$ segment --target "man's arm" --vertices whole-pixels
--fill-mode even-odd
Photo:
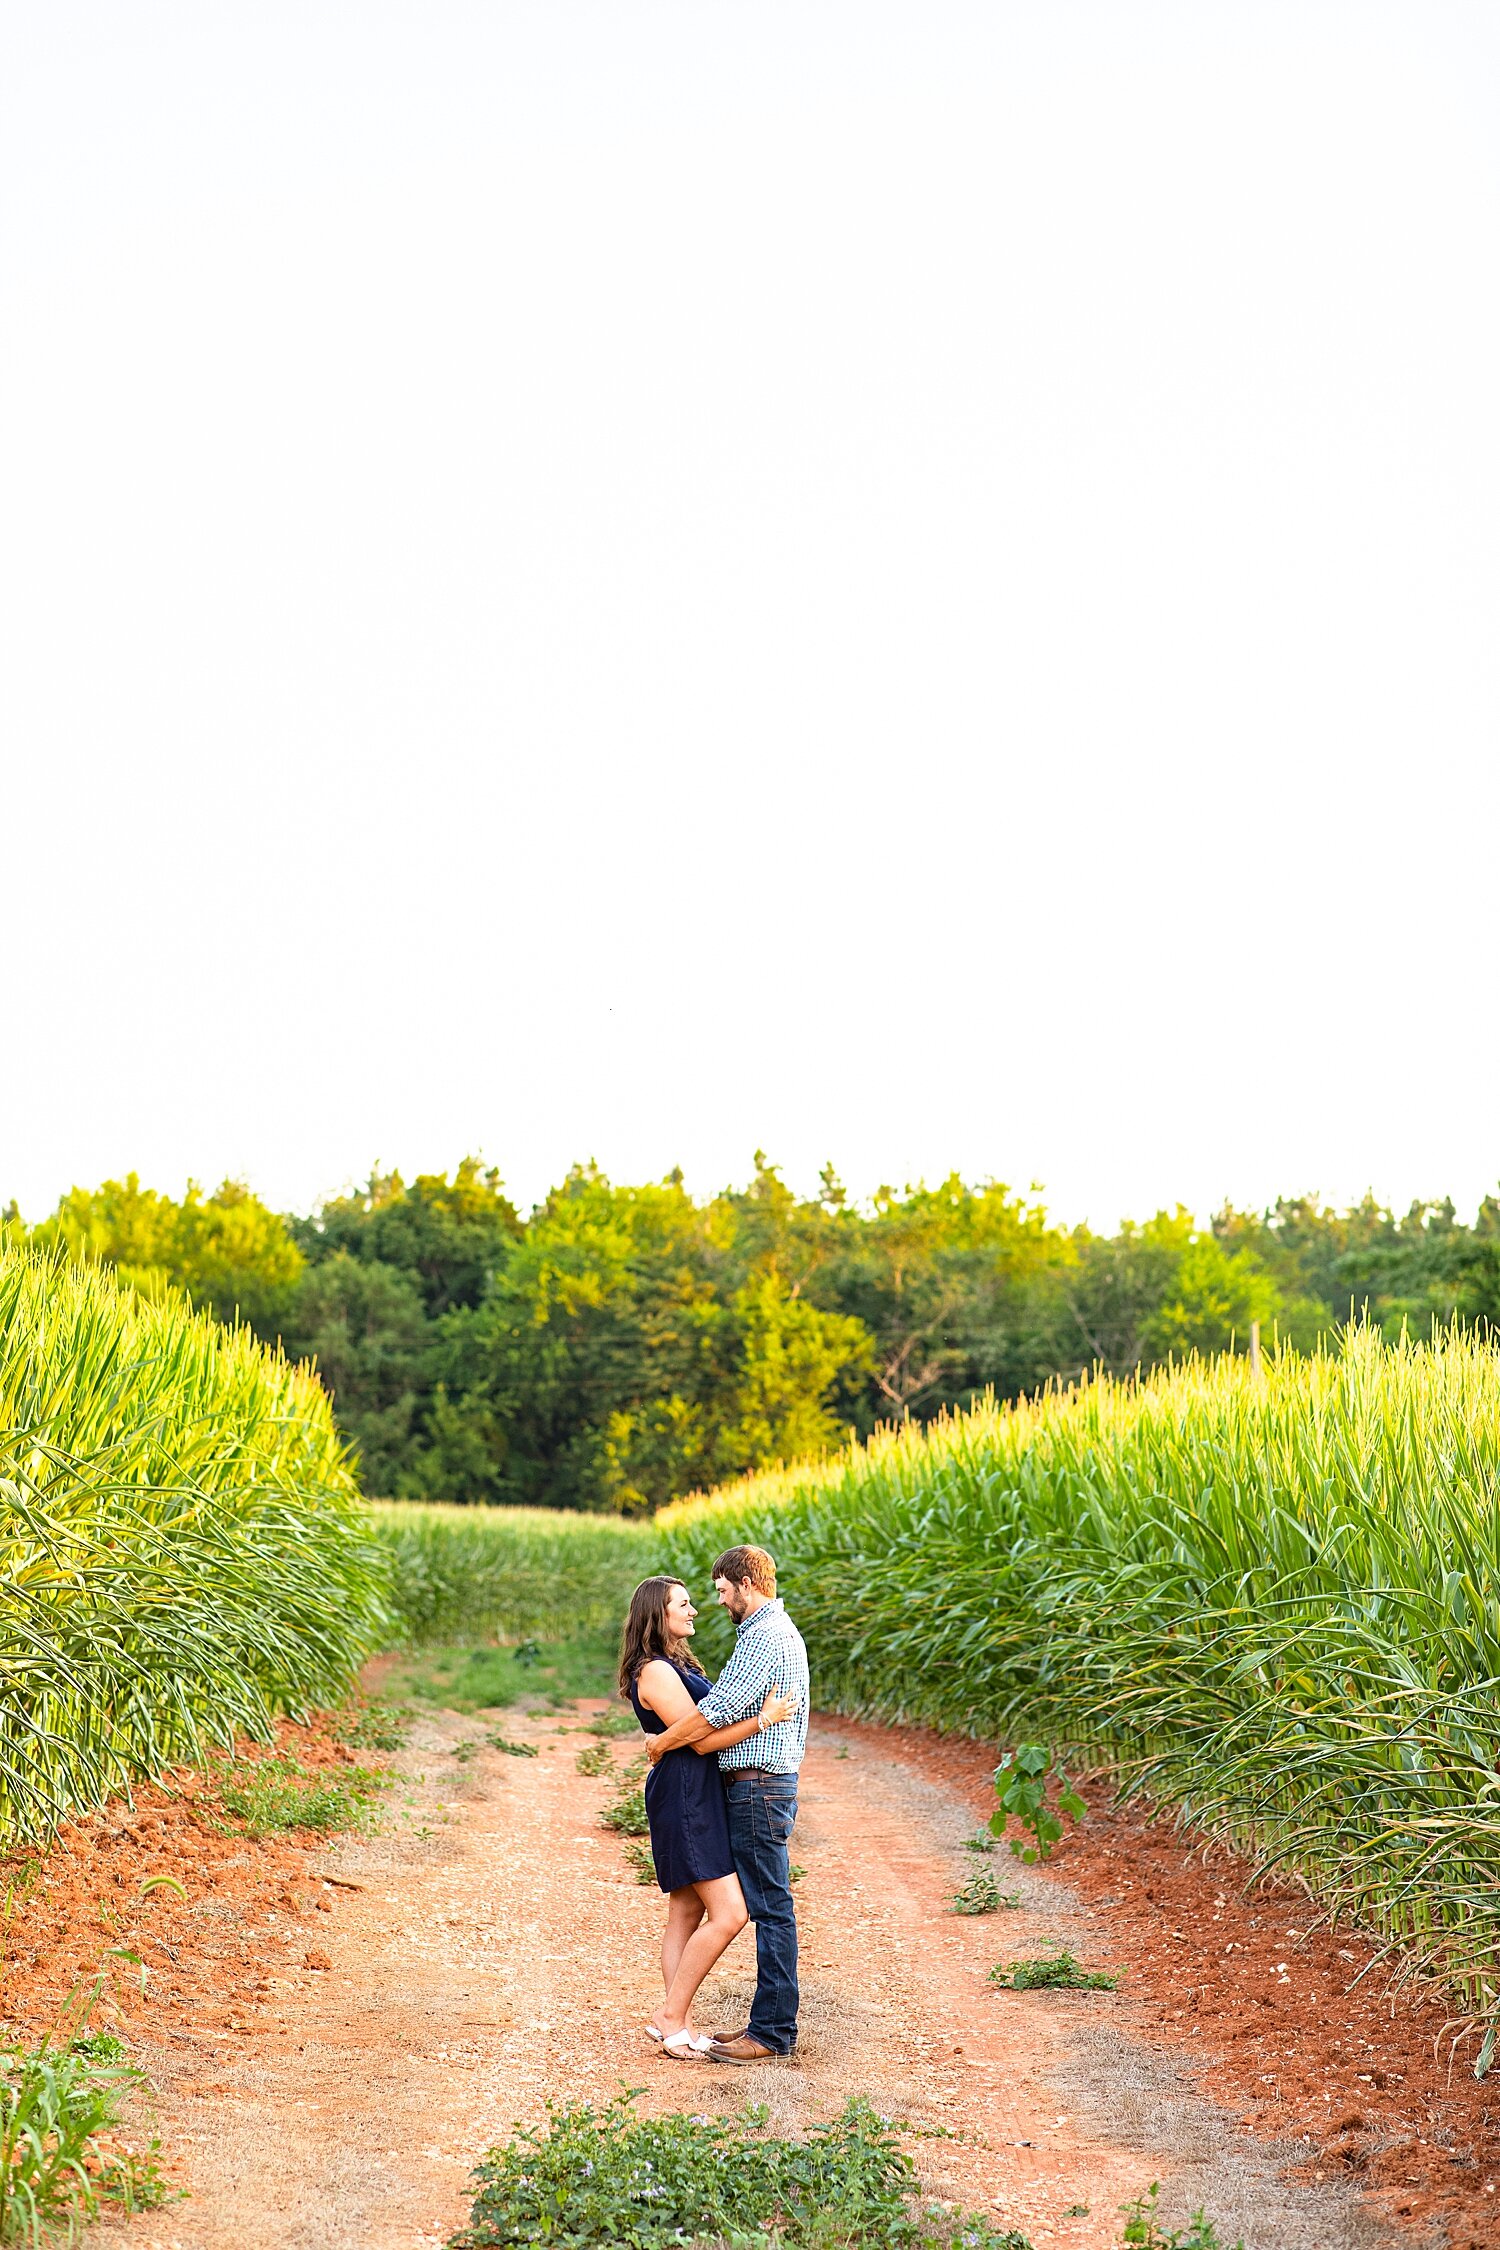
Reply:
[[[741,1632],[726,1668],[697,1707],[708,1728],[725,1729],[756,1716],[773,1687],[778,1666],[778,1649],[764,1629],[748,1634]]]
[[[647,1753],[653,1766],[668,1750],[691,1745],[699,1756],[714,1754],[736,1744],[761,1730],[760,1713],[731,1726],[714,1728],[704,1719],[700,1708],[668,1729],[662,1735],[648,1738]]]
[[[649,1738],[647,1748],[650,1761],[654,1764],[668,1751],[690,1744],[696,1744],[713,1732],[712,1722],[704,1717],[700,1707],[676,1722],[660,1735]]]

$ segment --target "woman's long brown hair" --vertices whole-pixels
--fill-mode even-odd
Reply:
[[[672,1576],[654,1576],[642,1582],[634,1592],[622,1635],[619,1675],[620,1697],[629,1701],[630,1690],[646,1662],[662,1657],[703,1675],[703,1671],[686,1640],[667,1633],[666,1612],[671,1591],[684,1582]]]

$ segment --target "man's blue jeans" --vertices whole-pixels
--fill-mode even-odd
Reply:
[[[756,1931],[757,1984],[748,2035],[775,2053],[790,2053],[796,2046],[799,1997],[797,1974],[798,1949],[795,1910],[790,1886],[788,1846],[797,1812],[797,1775],[779,1775],[752,1769],[725,1775],[731,1845],[746,1905]]]

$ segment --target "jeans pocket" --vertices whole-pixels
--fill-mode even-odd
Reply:
[[[797,1799],[795,1791],[768,1791],[762,1795],[762,1816],[768,1836],[775,1845],[784,1847],[790,1839],[797,1814]]]

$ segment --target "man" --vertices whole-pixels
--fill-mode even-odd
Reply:
[[[730,1663],[694,1712],[648,1743],[650,1760],[758,1713],[770,1690],[798,1697],[794,1714],[718,1754],[727,1796],[731,1845],[747,1908],[756,1929],[757,1986],[747,2029],[714,2035],[710,2059],[744,2066],[793,2053],[798,2036],[797,1931],[787,1848],[797,1811],[797,1777],[806,1747],[809,1705],[809,1674],[805,1644],[776,1593],[776,1565],[762,1548],[741,1544],[720,1555],[712,1567],[716,1596],[737,1625],[736,1644]]]

